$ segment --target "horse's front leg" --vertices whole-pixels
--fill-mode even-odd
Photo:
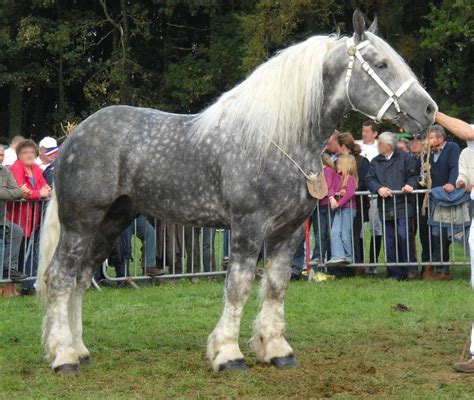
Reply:
[[[291,273],[291,262],[297,248],[303,237],[303,230],[299,229],[292,236],[284,241],[266,240],[266,258],[264,275],[261,284],[260,294],[261,302],[261,309],[255,321],[253,334],[251,340],[251,347],[260,361],[272,364],[279,368],[285,368],[297,364],[292,349],[285,339],[284,300],[287,291]]]
[[[256,262],[262,242],[260,237],[246,228],[232,226],[232,247],[231,260],[226,277],[223,312],[219,321],[207,341],[207,356],[211,362],[214,371],[241,370],[248,369],[238,343],[240,328],[240,324],[243,308],[249,295],[255,275]]]

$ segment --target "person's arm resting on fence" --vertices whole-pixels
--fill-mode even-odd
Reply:
[[[408,154],[407,153],[406,160],[406,185],[409,185],[412,189],[416,189],[418,185],[418,177],[420,173],[420,170],[419,165],[414,157]]]
[[[373,193],[377,193],[379,189],[383,187],[383,186],[378,179],[376,173],[374,164],[370,163],[368,172],[365,179],[365,183],[368,190]]]
[[[0,174],[0,201],[10,201],[17,200],[22,198],[22,191],[20,187],[18,187],[16,182],[9,170],[5,167],[1,167]]]
[[[45,180],[41,174],[36,177],[36,189],[30,189],[27,198],[30,200],[39,200],[47,196],[42,195],[42,191],[43,187],[48,186]],[[20,188],[27,184],[25,175],[21,169],[10,168],[10,171],[14,178]]]
[[[347,182],[344,195],[339,199],[338,203],[338,207],[342,207],[352,199],[355,194],[356,190],[355,181],[354,177],[350,176],[349,175]]]

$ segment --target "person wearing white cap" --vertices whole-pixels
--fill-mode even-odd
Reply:
[[[474,192],[473,188],[474,182],[474,176],[471,171],[474,166],[474,125],[470,125],[463,121],[449,116],[438,111],[435,118],[437,123],[443,126],[454,135],[461,139],[466,140],[468,148],[464,149],[459,160],[459,175],[456,184],[457,187],[463,187],[471,193],[471,199],[474,200]],[[456,371],[466,373],[474,373],[474,321],[472,324],[470,350],[471,356],[469,360],[465,362],[458,362],[452,366]],[[471,286],[474,290],[474,218],[472,218],[469,237],[469,242],[471,261]]]
[[[36,164],[44,171],[54,160],[59,149],[56,139],[52,137],[46,136],[39,143],[39,154],[35,161]]]

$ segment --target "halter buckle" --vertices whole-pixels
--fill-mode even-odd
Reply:
[[[347,52],[349,55],[354,56],[357,52],[357,47],[354,45],[351,46],[347,48]]]

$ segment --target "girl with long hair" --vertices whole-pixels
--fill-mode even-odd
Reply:
[[[331,230],[331,258],[326,264],[327,267],[349,264],[353,262],[353,251],[352,238],[353,222],[356,211],[356,198],[355,194],[358,183],[357,165],[355,159],[352,155],[345,154],[338,157],[336,167],[337,173],[329,190],[329,200],[331,208],[335,213]]]

